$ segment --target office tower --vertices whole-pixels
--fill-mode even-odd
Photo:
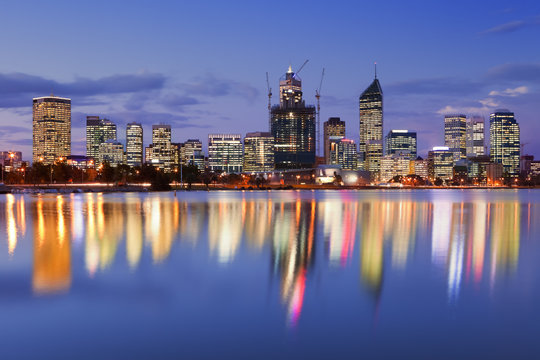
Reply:
[[[343,170],[357,170],[357,149],[354,140],[346,139],[339,136],[332,136],[328,138],[330,148],[329,151],[329,165],[340,165]]]
[[[252,133],[247,133],[244,139],[244,159],[243,172],[265,172],[274,170],[274,147],[275,143],[274,138],[270,132],[250,132]]]
[[[219,173],[225,172],[226,173],[241,173],[243,164],[243,152],[241,138],[241,134],[210,134],[208,138],[208,157],[210,170]]]
[[[459,115],[446,115],[444,119],[444,134],[445,146],[453,153],[454,161],[461,159],[466,158],[466,126],[466,116],[458,114]]]
[[[520,129],[513,113],[506,109],[496,110],[496,111],[490,115],[490,152],[491,162],[503,165],[503,172],[512,177],[519,176],[520,148]]]
[[[339,117],[332,117],[327,120],[329,121],[324,122],[324,158],[326,164],[330,164],[330,146],[329,137],[336,137],[345,138],[345,122],[341,121]]]
[[[373,179],[378,179],[380,174],[380,162],[383,155],[383,93],[379,82],[376,76],[368,88],[362,93],[359,99],[360,119],[360,125],[359,134],[360,138],[359,145],[359,168],[365,170],[370,171]]]
[[[111,167],[116,167],[124,163],[124,149],[123,144],[118,142],[114,140],[107,140],[99,145],[98,155],[97,159],[99,164],[104,164],[102,163],[108,162]]]
[[[296,168],[309,168],[314,166],[315,162],[315,146],[316,133],[315,118],[316,110],[314,106],[306,106],[305,102],[302,98],[302,83],[300,78],[289,68],[288,72],[280,79],[280,105],[273,106],[271,110],[271,131],[275,141],[275,166],[277,169]]]
[[[467,121],[466,149],[467,157],[473,157],[486,155],[485,146],[485,126],[484,117],[480,116],[471,116]]]
[[[180,163],[184,165],[195,165],[200,171],[204,171],[204,154],[202,150],[202,142],[198,139],[189,139],[184,143],[180,149]]]
[[[450,150],[450,148],[446,146],[442,147],[433,147],[432,151],[428,151],[428,172],[430,180],[434,181],[439,178],[443,180],[449,180],[453,178],[454,152]]]
[[[380,180],[385,182],[392,180],[396,176],[406,176],[412,173],[411,168],[411,162],[415,162],[409,158],[408,154],[390,154],[382,157],[381,162],[381,171]]]
[[[403,130],[390,130],[385,138],[386,155],[390,155],[394,154],[403,155],[407,157],[411,160],[415,160],[417,157],[417,135],[415,131]]]
[[[165,172],[170,172],[172,169],[174,161],[173,157],[174,155],[171,140],[171,125],[152,125],[152,139],[151,164],[161,170]]]
[[[33,162],[41,162],[45,164],[52,164],[60,157],[65,157],[71,154],[71,99],[57,97],[52,95],[48,97],[33,98]]]
[[[143,162],[143,129],[140,123],[131,122],[127,124],[126,129],[126,164],[132,167],[141,166]]]
[[[86,125],[86,156],[91,157],[95,159],[99,159],[99,152],[100,144],[106,141],[110,140],[117,141],[117,129],[116,125],[111,121],[107,119],[100,119],[99,116],[87,116]]]
[[[422,159],[421,157],[417,157],[419,158],[415,159],[413,164],[414,168],[412,172],[416,175],[421,177],[424,179],[428,179],[429,175],[429,161],[426,159]]]

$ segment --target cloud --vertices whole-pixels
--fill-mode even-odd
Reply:
[[[486,74],[486,78],[492,82],[508,81],[513,82],[533,82],[540,81],[540,63],[523,63],[519,64],[513,63],[515,64],[505,64],[498,66],[496,66],[488,70]]]
[[[92,79],[81,77],[77,77],[74,81],[68,82],[60,82],[33,75],[21,73],[0,73],[0,107],[9,108],[27,106],[32,103],[30,98],[34,96],[40,96],[48,94],[52,92],[59,95],[70,97],[88,97],[102,95],[129,93],[134,93],[158,89],[162,89],[165,85],[166,79],[164,75],[157,73],[123,74],[114,75],[97,79]],[[94,105],[97,103],[91,99],[86,99],[86,105]]]
[[[191,82],[180,85],[189,95],[201,95],[211,97],[217,97],[233,95],[242,97],[249,101],[252,101],[258,97],[259,91],[254,87],[246,83],[228,79],[219,78],[212,74],[209,73],[203,76],[194,78]]]
[[[479,35],[483,36],[488,35],[511,33],[528,27],[536,26],[540,25],[540,16],[536,16],[520,20],[517,20],[501,24],[485,30],[480,32]]]
[[[397,94],[412,95],[418,94],[439,95],[443,95],[462,96],[472,94],[478,92],[483,87],[483,83],[452,77],[446,77],[442,78],[418,79],[398,82],[387,85],[385,90],[393,95]]]
[[[160,103],[168,108],[178,110],[183,110],[185,106],[201,104],[201,101],[193,97],[184,95],[172,94],[167,94],[161,98]]]
[[[515,97],[520,95],[527,94],[529,91],[528,87],[524,86],[520,86],[513,89],[509,88],[503,91],[491,91],[488,96],[502,96]]]

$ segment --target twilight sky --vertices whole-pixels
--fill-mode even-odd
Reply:
[[[358,141],[358,97],[373,79],[373,61],[378,63],[378,74],[384,93],[384,134],[391,129],[409,129],[418,131],[419,154],[424,156],[430,147],[443,144],[443,115],[449,113],[481,114],[487,118],[495,108],[507,108],[514,112],[521,127],[522,142],[528,142],[525,152],[540,156],[540,144],[535,135],[540,132],[540,2],[534,0],[518,1],[362,1],[159,1],[34,1],[4,2],[0,14],[0,150],[22,150],[24,159],[31,159],[32,125],[32,97],[53,94],[72,98],[72,154],[85,154],[85,115],[101,115],[119,124],[119,141],[125,139],[125,123],[132,121],[142,122],[145,130],[145,145],[151,141],[151,124],[171,123],[175,143],[198,137],[206,144],[208,133],[241,133],[267,130],[268,119],[265,72],[269,71],[272,88],[277,95],[278,81],[291,62],[293,70],[309,59],[301,74],[306,102],[314,105],[322,69],[326,68],[321,100],[321,121],[337,115],[347,122],[347,136]]]

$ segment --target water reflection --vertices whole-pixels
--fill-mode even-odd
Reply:
[[[4,210],[0,222],[4,226],[8,256],[16,257],[27,226],[32,227],[33,259],[32,288],[36,294],[67,292],[72,282],[72,253],[76,247],[82,249],[86,276],[92,277],[112,270],[112,265],[125,266],[134,272],[146,256],[154,265],[168,261],[177,242],[189,245],[182,251],[206,251],[209,258],[223,266],[255,253],[267,258],[274,278],[278,280],[280,299],[290,326],[296,325],[301,317],[306,289],[312,285],[316,265],[319,269],[331,268],[341,272],[352,266],[359,271],[360,288],[379,303],[386,278],[392,272],[405,272],[414,262],[428,260],[435,271],[443,272],[449,301],[457,302],[463,287],[472,284],[476,286],[485,280],[493,287],[498,277],[512,275],[519,263],[520,240],[523,230],[528,232],[538,216],[536,203],[525,204],[527,215],[522,220],[522,206],[519,200],[490,202],[483,198],[472,201],[454,200],[444,196],[418,201],[413,195],[394,198],[344,194],[301,196],[294,193],[283,193],[289,195],[247,196],[242,193],[223,193],[184,201],[168,195],[151,194],[43,196],[31,197],[8,195],[4,198]]]

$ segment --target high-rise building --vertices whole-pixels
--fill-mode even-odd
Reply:
[[[474,157],[486,155],[485,142],[485,125],[484,117],[480,116],[473,116],[467,119],[466,142],[466,149],[467,157]]]
[[[274,147],[275,143],[274,138],[270,132],[250,132],[252,133],[247,133],[244,139],[244,155],[243,172],[265,172],[274,170]]]
[[[520,129],[513,112],[506,109],[497,110],[490,115],[490,152],[491,162],[503,165],[503,172],[512,177],[518,176],[520,171]]]
[[[426,159],[422,159],[421,157],[417,157],[419,158],[415,159],[413,164],[412,164],[414,168],[412,172],[416,175],[421,177],[424,179],[428,179],[429,175],[429,161]]]
[[[444,119],[444,134],[445,146],[453,153],[454,161],[466,158],[466,135],[467,123],[465,115],[458,114],[456,115],[446,115]]]
[[[71,154],[71,99],[58,97],[52,95],[47,97],[33,98],[33,162],[41,162],[45,164],[52,164],[60,157],[65,157]]]
[[[111,121],[107,119],[100,119],[99,116],[87,116],[86,125],[86,156],[91,157],[97,160],[99,157],[100,144],[109,140],[116,141],[117,139],[117,126]]]
[[[141,166],[143,162],[143,129],[140,123],[133,122],[127,124],[126,129],[126,164],[132,167]]]
[[[327,120],[329,121],[324,122],[324,156],[326,164],[330,164],[330,144],[329,137],[336,137],[345,138],[345,122],[341,121],[339,117],[332,117]]]
[[[384,156],[381,160],[381,169],[380,180],[385,181],[389,181],[396,176],[406,176],[412,173],[411,164],[414,161],[410,159],[408,155],[400,154],[393,154]]]
[[[394,154],[406,156],[411,160],[415,160],[417,156],[417,135],[415,131],[403,130],[390,130],[385,138],[386,155],[390,155]]]
[[[160,124],[160,125],[152,125],[152,139],[151,164],[165,172],[170,172],[172,169],[174,161],[174,155],[171,140],[171,126],[169,125]]]
[[[375,78],[368,88],[362,93],[359,99],[360,119],[360,125],[359,134],[360,138],[359,145],[359,168],[365,170],[370,171],[373,178],[378,180],[380,173],[380,162],[383,155],[383,93],[379,81],[375,75]]]
[[[241,139],[241,134],[210,134],[208,138],[208,158],[210,170],[215,172],[236,173],[241,173],[243,164],[243,151]]]
[[[124,149],[123,144],[118,142],[114,140],[107,140],[99,145],[98,157],[97,157],[99,165],[104,163],[108,161],[111,167],[116,167],[124,163]]]
[[[329,162],[328,164],[333,165],[340,165],[343,170],[357,170],[357,149],[354,140],[342,138],[341,136],[331,136],[328,140],[330,145]]]
[[[195,165],[199,170],[204,171],[204,154],[202,150],[202,142],[198,139],[189,139],[183,143],[180,152],[180,163],[184,165]]]
[[[450,148],[446,146],[440,146],[438,147],[433,147],[432,151],[428,151],[428,168],[429,178],[433,181],[439,178],[443,180],[449,180],[453,178],[454,152],[450,150]]]
[[[280,79],[280,105],[273,106],[271,110],[271,131],[275,141],[275,166],[277,169],[292,168],[309,168],[314,166],[315,162],[315,149],[316,131],[315,118],[316,110],[314,106],[306,106],[305,102],[302,98],[302,83],[300,78],[289,68],[288,72]]]

